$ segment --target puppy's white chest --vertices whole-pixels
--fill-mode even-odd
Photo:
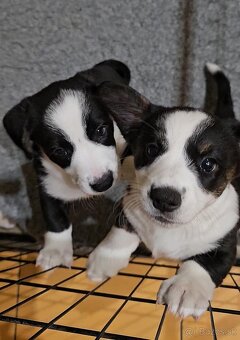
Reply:
[[[161,257],[165,257],[175,259],[182,259],[193,255],[193,250],[191,246],[192,242],[189,242],[187,236],[184,231],[180,230],[179,231],[175,228],[171,230],[162,227],[158,225],[152,220],[147,218],[139,212],[134,214],[132,210],[131,215],[126,214],[129,221],[134,227],[134,228],[142,240],[148,248],[152,253],[153,257],[157,258]]]
[[[134,207],[127,210],[127,204],[124,210],[126,216],[139,236],[149,249],[154,257],[166,257],[174,259],[185,259],[198,254],[207,252],[213,249],[218,245],[218,241],[223,237],[235,226],[239,219],[238,210],[238,197],[233,187],[230,187],[221,199],[216,206],[206,208],[207,214],[200,215],[189,223],[176,225],[163,225],[149,216],[144,210],[139,207]],[[132,198],[129,196],[130,202]]]

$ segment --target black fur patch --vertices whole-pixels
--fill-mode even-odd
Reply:
[[[236,166],[239,162],[239,149],[232,131],[221,121],[217,119],[211,119],[207,122],[203,122],[203,124],[199,126],[193,135],[187,142],[185,147],[188,160],[192,169],[197,172],[200,185],[206,190],[220,195],[225,188],[227,183],[231,182],[236,175]],[[205,173],[201,168],[201,163],[205,158],[210,158],[216,160],[216,168],[213,172]]]
[[[97,143],[107,146],[115,146],[115,143],[113,131],[113,123],[108,113],[101,103],[100,103],[93,98],[91,99],[93,100],[89,100],[88,110],[86,118],[86,133],[89,139]],[[99,134],[98,132],[98,128],[103,126],[105,127],[105,131],[106,131],[104,135]]]

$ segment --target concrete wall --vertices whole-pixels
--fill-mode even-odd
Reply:
[[[218,62],[224,68],[232,81],[233,94],[236,110],[240,114],[240,89],[238,85],[240,72],[239,54],[240,48],[240,2],[236,0],[154,0],[55,0],[1,0],[0,5],[0,39],[1,43],[0,54],[0,118],[12,106],[23,97],[31,94],[55,80],[67,77],[106,58],[117,58],[127,63],[132,71],[132,86],[143,93],[156,103],[166,105],[189,104],[193,106],[203,106],[205,86],[202,69],[206,61]],[[22,166],[25,162],[20,152],[13,146],[0,125],[0,210],[21,222],[31,215]]]

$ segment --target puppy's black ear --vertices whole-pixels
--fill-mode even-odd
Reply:
[[[146,113],[150,110],[151,104],[149,100],[133,89],[129,86],[116,84],[109,82],[105,82],[97,87],[96,93],[98,97],[103,104],[110,112],[114,120],[117,124],[121,132],[128,142],[132,140],[131,139],[132,133],[138,129],[146,115]]]
[[[30,158],[32,157],[32,143],[31,139],[32,125],[32,108],[30,103],[29,98],[25,98],[6,113],[3,119],[3,124],[7,132],[17,146],[22,149],[27,157]]]

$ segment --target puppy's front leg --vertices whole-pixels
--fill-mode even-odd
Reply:
[[[190,316],[197,318],[208,308],[209,300],[211,300],[215,285],[207,271],[195,261],[191,260],[183,263],[179,269],[177,274],[163,282],[158,293],[157,299],[157,303],[165,303],[168,305],[168,309],[174,314],[183,318]]]
[[[236,230],[234,229],[221,240],[217,249],[212,250],[207,253],[194,256],[186,261],[182,263],[176,275],[168,279],[163,282],[158,293],[157,302],[160,303],[166,303],[170,311],[181,317],[193,316],[193,317],[198,318],[207,309],[215,288],[220,285],[222,281],[229,271],[234,262],[236,254]]]
[[[72,239],[72,227],[68,219],[67,211],[66,207],[63,202],[48,195],[44,192],[40,192],[40,199],[43,213],[46,223],[47,231],[45,234],[45,241],[43,249],[39,253],[36,263],[37,266],[41,266],[45,270],[46,270],[59,265],[63,265],[67,267],[70,267],[72,263],[73,252]]]
[[[133,232],[114,226],[104,240],[96,247],[94,251],[90,254],[88,262],[87,274],[90,279],[94,281],[100,282],[104,280],[117,274],[119,270],[127,266],[129,262],[131,254],[135,251],[139,244],[140,240],[138,236]]]

